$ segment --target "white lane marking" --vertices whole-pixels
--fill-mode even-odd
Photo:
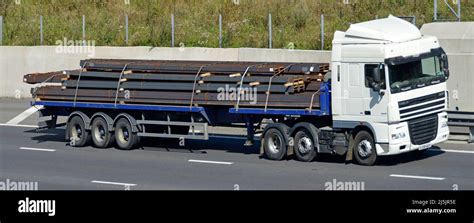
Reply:
[[[421,176],[407,175],[392,174],[389,176],[393,177],[408,178],[420,179],[435,180],[443,180],[446,178],[436,177]]]
[[[38,111],[40,109],[42,109],[42,106],[32,106],[21,113],[12,119],[7,122],[6,124],[17,124],[29,117],[31,115]]]
[[[31,128],[38,128],[38,125],[28,125],[14,124],[0,123],[0,127],[1,126],[18,127]]]
[[[204,163],[213,164],[217,164],[230,165],[234,163],[232,162],[228,162],[216,161],[200,160],[195,160],[191,159],[187,161],[189,162]]]
[[[126,183],[114,182],[106,181],[102,181],[95,180],[91,181],[91,183],[104,184],[116,185],[125,186],[135,186],[138,184]]]
[[[431,151],[440,151],[438,150],[446,152],[461,153],[474,154],[474,149],[473,151],[463,150],[457,150],[441,149],[428,149]]]
[[[54,149],[45,149],[39,148],[23,147],[19,147],[20,150],[25,150],[40,151],[53,152],[57,150]]]

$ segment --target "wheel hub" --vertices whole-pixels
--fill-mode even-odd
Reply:
[[[79,140],[81,138],[82,134],[82,130],[80,126],[78,125],[74,125],[74,126],[71,130],[71,136],[73,140]]]
[[[310,152],[313,148],[312,142],[310,138],[308,137],[302,137],[298,142],[298,149],[301,153],[305,154]]]
[[[269,139],[269,140],[267,144],[269,149],[272,153],[278,153],[280,149],[281,142],[278,136],[274,135]]]
[[[105,128],[101,125],[97,127],[94,132],[94,135],[97,140],[101,141],[105,140],[106,132],[105,133]]]
[[[126,144],[128,142],[129,138],[129,133],[127,129],[123,127],[118,131],[118,137],[121,142],[121,143]]]
[[[361,157],[367,157],[371,155],[373,151],[372,144],[367,140],[362,140],[358,145],[358,152]]]

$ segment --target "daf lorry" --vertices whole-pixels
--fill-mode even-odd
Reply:
[[[406,21],[393,16],[381,19],[354,24],[345,32],[336,31],[334,35],[330,70],[325,76],[317,92],[312,95],[312,101],[316,97],[319,104],[317,110],[312,107],[298,109],[279,109],[263,107],[239,107],[238,99],[234,106],[214,106],[190,102],[188,106],[153,105],[144,103],[117,103],[117,95],[114,102],[79,102],[76,96],[70,99],[58,100],[33,100],[32,105],[42,105],[41,115],[51,117],[48,127],[55,127],[57,116],[67,116],[66,137],[71,146],[81,146],[91,143],[99,148],[114,142],[119,149],[133,149],[139,144],[142,137],[149,137],[209,140],[208,133],[208,126],[220,126],[242,123],[247,127],[247,145],[252,143],[257,123],[266,120],[272,120],[263,127],[261,138],[261,154],[272,160],[280,160],[289,155],[294,155],[298,160],[307,162],[312,161],[321,153],[345,155],[347,160],[353,160],[362,165],[374,165],[379,157],[417,151],[423,151],[448,139],[449,133],[447,122],[447,91],[446,84],[449,74],[447,58],[436,37],[422,35],[417,27]],[[127,72],[125,66],[119,76],[119,81],[128,81],[123,77]],[[153,126],[161,126],[165,131],[150,132]],[[196,72],[203,77],[211,75],[212,70],[204,74],[200,70]],[[248,69],[238,76],[244,80]],[[117,92],[125,90],[117,86]],[[203,131],[197,132],[197,127]]]

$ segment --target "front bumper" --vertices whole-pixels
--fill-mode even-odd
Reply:
[[[380,143],[376,144],[377,154],[381,156],[388,155],[394,155],[408,152],[418,150],[422,150],[430,148],[431,146],[448,140],[449,134],[449,129],[447,125],[447,112],[443,112],[438,114],[438,125],[437,134],[434,140],[431,140],[430,142],[420,145],[415,145],[411,143],[410,137],[410,133],[408,129],[408,123],[406,122],[396,124],[392,125],[389,125],[389,133],[390,131],[389,143]],[[392,135],[405,136],[396,139],[392,138]]]

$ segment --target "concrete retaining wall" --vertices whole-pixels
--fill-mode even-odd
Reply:
[[[437,36],[440,42],[440,44],[446,52],[448,56],[450,72],[450,76],[447,82],[450,97],[449,106],[449,110],[458,111],[474,112],[474,22],[441,22],[439,23],[431,23],[423,25],[421,32],[425,35]]]
[[[134,59],[180,60],[226,61],[259,61],[288,62],[330,62],[331,55],[330,51],[293,50],[281,49],[262,49],[240,48],[221,49],[215,48],[162,48],[140,47],[96,47],[88,53],[64,53],[55,46],[35,46],[31,47],[19,46],[0,46],[0,97],[12,97],[31,98],[30,89],[33,85],[23,84],[23,75],[28,73],[56,71],[79,68],[79,63],[80,59],[95,58]]]

